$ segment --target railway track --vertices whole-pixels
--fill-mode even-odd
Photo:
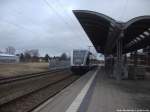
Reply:
[[[62,68],[60,69],[55,69],[48,71],[41,72],[28,74],[14,76],[12,77],[0,78],[0,85],[3,84],[4,84],[16,81],[28,79],[41,76],[45,75],[49,75],[49,74],[63,71],[69,68]]]
[[[70,74],[72,73],[67,69],[63,69],[59,70],[56,70],[48,72],[37,74],[31,74],[31,76],[24,76],[18,77],[8,78],[1,80],[0,79],[1,86],[0,84],[0,89],[1,93],[0,94],[0,112],[28,112],[35,108],[39,105],[45,101],[49,98],[53,96],[67,86],[80,77],[78,76]]]

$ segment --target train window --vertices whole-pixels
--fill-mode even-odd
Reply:
[[[76,64],[83,64],[84,63],[84,59],[86,54],[86,51],[74,51],[73,54],[73,63]]]

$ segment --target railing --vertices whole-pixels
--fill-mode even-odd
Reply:
[[[58,68],[63,68],[70,67],[70,60],[65,61],[53,60],[51,61],[49,61],[49,69]]]

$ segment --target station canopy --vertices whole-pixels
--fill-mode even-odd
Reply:
[[[134,18],[131,20],[125,23],[121,22],[119,22],[103,14],[91,11],[83,10],[73,10],[74,13],[81,25],[84,30],[93,44],[97,51],[97,52],[105,54],[115,54],[116,52],[116,43],[118,39],[121,39],[122,41],[122,45],[123,53],[127,53],[141,49],[147,47],[149,44],[150,46],[150,16],[143,16]],[[120,37],[121,32],[123,32],[123,36]]]

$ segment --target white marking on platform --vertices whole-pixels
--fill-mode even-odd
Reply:
[[[98,71],[99,70],[96,70],[92,77],[91,77],[84,87],[75,99],[66,111],[67,112],[77,112],[83,100],[91,85]]]

